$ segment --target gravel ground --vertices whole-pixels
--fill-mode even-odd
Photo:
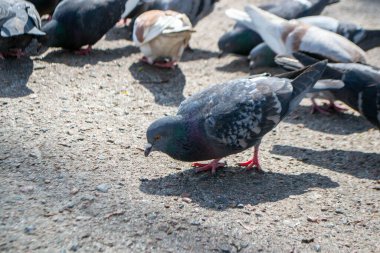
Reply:
[[[301,106],[263,140],[261,162],[266,173],[259,174],[236,167],[235,163],[251,156],[250,150],[226,158],[229,167],[219,171],[213,176],[208,173],[195,174],[188,163],[176,161],[161,153],[155,153],[149,158],[144,158],[145,131],[150,122],[166,114],[173,114],[183,99],[211,84],[250,74],[246,59],[231,55],[218,59],[217,40],[233,23],[222,14],[227,7],[242,8],[246,0],[221,0],[212,14],[200,22],[190,43],[195,52],[185,53],[183,61],[176,70],[158,70],[138,62],[141,55],[131,42],[126,41],[124,29],[112,29],[96,46],[89,56],[81,57],[58,49],[50,50],[41,56],[17,60],[9,59],[0,63],[0,214],[0,250],[6,252],[127,252],[380,252],[379,240],[380,228],[379,208],[380,202],[380,133],[356,113],[352,111],[330,116],[309,114],[310,102],[305,99]],[[326,9],[325,14],[344,20],[350,20],[372,28],[379,27],[380,0],[341,0],[341,3]],[[380,67],[380,48],[369,51],[370,63]]]

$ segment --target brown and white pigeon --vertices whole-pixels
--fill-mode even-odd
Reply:
[[[279,124],[282,119],[297,107],[299,103],[320,77],[326,67],[327,61],[322,61],[299,71],[287,73],[281,77],[269,77],[265,75],[258,75],[246,78],[241,78],[212,86],[194,95],[182,102],[176,116],[167,116],[157,120],[150,125],[147,131],[147,139],[148,143],[145,148],[145,157],[152,151],[161,151],[178,160],[192,162],[213,159],[210,164],[194,163],[194,167],[198,167],[197,171],[204,171],[209,170],[213,173],[225,164],[219,162],[223,157],[240,152],[254,146],[253,158],[248,161],[238,164],[249,169],[255,167],[260,170],[258,155],[260,142],[264,136]]]
[[[292,20],[288,21],[252,5],[245,6],[245,12],[233,9],[226,10],[226,15],[259,33],[262,38],[275,53],[281,55],[290,55],[294,52],[301,51],[317,56],[322,59],[328,59],[333,62],[349,63],[353,62],[366,63],[366,55],[364,51],[352,42],[342,36],[326,30],[313,26],[309,25],[297,20]]]
[[[142,59],[143,61],[156,66],[166,68],[173,68],[180,59],[191,37],[193,30],[191,22],[185,14],[179,13],[174,11],[170,11],[151,10],[153,11],[148,11],[140,15],[135,22],[133,32],[133,41],[140,49],[144,56]]]

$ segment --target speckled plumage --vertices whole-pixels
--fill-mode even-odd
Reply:
[[[33,37],[40,36],[45,35],[41,30],[41,22],[40,17],[38,13],[33,4],[26,1],[20,0],[13,1],[9,0],[4,0],[0,2],[0,52],[6,52],[10,50],[17,49],[23,49],[29,44]]]
[[[184,161],[195,161],[213,159],[219,159],[228,155],[240,152],[253,146],[258,146],[263,136],[271,130],[290,112],[296,107],[308,89],[318,80],[326,65],[326,62],[320,62],[304,70],[282,77],[270,77],[262,75],[238,79],[212,86],[192,96],[181,103],[176,116],[169,116],[159,119],[151,124],[147,131],[148,147],[147,155],[150,149],[161,151],[176,159]]]

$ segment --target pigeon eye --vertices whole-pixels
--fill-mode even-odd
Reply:
[[[154,137],[154,140],[157,141],[162,137],[159,135],[158,135]]]

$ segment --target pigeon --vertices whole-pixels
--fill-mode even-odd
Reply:
[[[193,30],[191,22],[185,14],[172,11],[153,10],[145,12],[139,16],[134,24],[133,35],[133,42],[139,47],[144,56],[141,60],[158,67],[167,68],[173,68],[180,59],[191,37]]]
[[[356,44],[364,50],[368,50],[380,45],[380,33],[376,36],[378,30],[367,30],[355,24],[347,22],[341,22],[333,18],[324,16],[311,16],[298,19],[300,21],[310,25],[316,26],[323,29],[342,35]],[[252,69],[256,67],[272,67],[276,66],[274,58],[276,54],[266,45],[266,46],[259,44],[258,46],[252,49],[248,57],[250,61],[250,68]]]
[[[2,59],[6,56],[15,56],[18,58],[24,54],[23,51],[29,44],[32,40],[34,38],[45,35],[41,30],[41,21],[38,13],[33,4],[22,0],[2,0],[0,3],[0,58]]]
[[[275,4],[269,4],[261,5],[258,7],[285,19],[294,19],[311,15],[317,15],[321,13],[326,6],[339,2],[339,0],[283,0]],[[231,53],[243,55],[248,55],[251,50],[260,43],[263,42],[259,34],[238,22],[233,28],[232,30],[227,32],[219,39],[218,44],[219,49],[224,53]]]
[[[48,14],[46,15],[51,15],[54,11],[55,7],[56,7],[60,0],[29,0],[29,2],[33,3],[35,6],[41,17],[42,16]]]
[[[63,0],[57,6],[50,21],[44,25],[42,29],[47,35],[39,40],[42,45],[46,47],[60,47],[71,50],[76,50],[77,54],[85,55],[89,53],[96,42],[101,39],[104,34],[116,24],[125,8],[125,4],[127,0],[94,0],[90,1],[86,0]],[[81,49],[81,46],[89,45],[86,49]]]
[[[357,111],[380,130],[380,69],[369,65],[354,63],[329,63],[323,75],[321,81],[324,85],[317,85],[313,87],[312,92],[322,92],[332,99],[342,101],[353,109]],[[305,65],[318,61],[317,59],[301,53],[295,53],[294,55],[298,61]],[[298,68],[303,66],[296,64],[292,58],[282,57],[277,60],[281,65]]]
[[[249,61],[250,61],[249,65],[250,69],[252,69],[262,67],[273,67],[277,66],[274,59],[276,55],[274,51],[265,43],[261,43],[255,47],[251,50],[248,56]]]
[[[263,39],[276,54],[285,55],[290,55],[294,52],[301,51],[318,56],[318,58],[327,59],[333,62],[340,62],[344,63],[355,62],[366,63],[366,55],[364,51],[353,43],[342,36],[326,30],[313,26],[308,25],[298,20],[286,20],[252,5],[245,7],[246,12],[233,9],[226,10],[226,14],[230,17],[240,22],[259,33]]]
[[[366,29],[356,24],[349,22],[341,22],[334,18],[325,16],[309,16],[311,17],[306,17],[298,19],[300,21],[307,23],[307,24],[316,26],[321,28],[341,35],[353,42],[361,48],[366,51],[376,47],[380,46],[380,29],[376,29],[370,30],[371,29]]]
[[[200,20],[212,12],[215,2],[220,0],[185,0],[187,1],[179,0],[140,0],[135,4],[129,6],[131,7],[126,6],[126,9],[122,16],[123,19],[134,18],[140,15],[144,12],[151,10],[170,10],[186,14],[194,27],[198,22]],[[135,8],[132,7],[135,6]]]
[[[145,157],[153,151],[161,151],[178,160],[192,162],[213,159],[209,164],[193,163],[198,172],[210,170],[214,174],[216,169],[225,165],[219,162],[223,157],[240,152],[254,146],[253,156],[251,160],[238,164],[248,169],[255,168],[261,170],[258,157],[261,139],[270,131],[288,114],[295,109],[304,96],[320,77],[326,67],[327,61],[325,60],[298,71],[289,73],[280,78],[275,76],[271,77],[265,74],[242,78],[211,86],[187,99],[180,104],[177,115],[164,117],[155,121],[148,127],[146,135],[148,142],[145,147]]]

